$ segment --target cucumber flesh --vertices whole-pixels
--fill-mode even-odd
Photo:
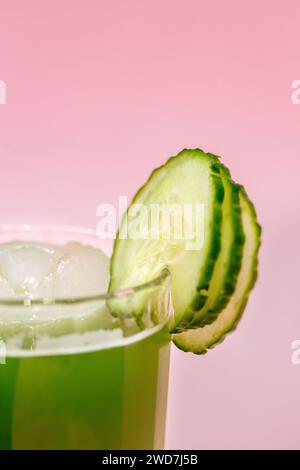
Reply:
[[[223,167],[221,173],[225,194],[222,209],[222,224],[221,249],[214,270],[213,276],[209,287],[207,301],[201,310],[195,314],[190,326],[201,326],[211,324],[225,307],[234,291],[238,276],[241,266],[243,250],[245,239],[242,223],[242,219],[239,192],[239,186],[231,180],[229,171]]]
[[[212,324],[191,330],[178,334],[174,334],[172,338],[176,346],[185,351],[197,354],[205,354],[207,350],[223,340],[228,333],[235,329],[241,317],[247,303],[249,294],[255,283],[257,276],[258,253],[260,242],[261,229],[257,222],[255,210],[253,205],[249,200],[243,188],[240,189],[240,201],[242,212],[242,221],[245,234],[245,243],[243,253],[242,263],[235,290],[227,305]]]
[[[204,304],[216,261],[221,247],[221,229],[222,205],[224,193],[222,180],[220,173],[221,166],[218,157],[205,153],[197,148],[193,150],[184,150],[175,157],[170,158],[167,163],[154,171],[147,182],[139,191],[133,200],[131,204],[142,204],[149,208],[152,204],[165,205],[175,204],[183,207],[184,203],[194,207],[198,204],[203,207],[203,216],[201,221],[193,220],[193,229],[194,237],[193,244],[185,239],[176,240],[165,237],[160,225],[157,228],[159,234],[158,239],[133,239],[129,234],[126,239],[122,238],[124,234],[125,218],[123,219],[119,233],[115,242],[114,250],[111,262],[111,278],[109,290],[113,291],[134,286],[149,281],[159,274],[165,266],[171,271],[171,287],[175,313],[171,326],[172,331],[183,327],[191,321],[195,311],[199,310]],[[130,308],[132,315],[139,316],[144,308],[144,299],[141,295],[137,306],[137,301],[122,306],[122,300],[113,302],[109,306],[113,314],[119,315],[126,314]],[[129,222],[129,228],[131,223],[136,223],[136,219],[130,216],[130,207],[127,213]]]

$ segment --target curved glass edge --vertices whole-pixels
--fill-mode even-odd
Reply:
[[[130,296],[140,291],[159,286],[170,276],[170,271],[166,268],[161,271],[161,273],[151,280],[141,284],[127,288],[105,293],[100,293],[99,295],[86,297],[77,297],[53,299],[38,299],[20,298],[16,299],[12,298],[0,298],[0,306],[14,306],[24,307],[37,305],[41,306],[58,305],[68,305],[77,304],[101,300],[107,300]],[[12,231],[16,232],[30,232],[67,233],[76,235],[88,235],[97,238],[96,232],[92,229],[69,226],[43,225],[30,225],[28,224],[20,225],[0,224],[0,232],[8,232]]]
[[[172,314],[172,305],[170,293],[170,272],[166,267],[160,274],[148,282],[132,287],[90,297],[85,297],[63,298],[47,300],[43,299],[30,299],[26,298],[22,299],[0,299],[0,306],[5,307],[19,307],[25,309],[32,306],[36,306],[41,309],[51,306],[62,306],[79,304],[84,305],[90,302],[101,301],[107,301],[113,299],[123,299],[130,298],[136,294],[155,288],[166,287],[167,293],[166,312],[154,326],[148,327],[129,336],[118,339],[114,339],[103,342],[97,342],[87,345],[76,345],[67,347],[60,347],[29,350],[17,348],[11,348],[5,352],[7,357],[35,357],[61,355],[84,354],[102,350],[128,346],[135,343],[143,340],[157,333],[161,330],[165,329],[165,335],[170,337],[168,331],[168,324]],[[70,226],[44,225],[38,225],[24,224],[20,225],[6,224],[0,224],[0,233],[7,233],[11,232],[18,233],[47,233],[48,235],[60,233],[67,235],[89,236],[100,242],[94,230],[90,229]]]
[[[165,328],[165,336],[171,340],[171,336],[168,331],[168,318],[162,323],[150,328],[148,328],[129,337],[125,337],[121,339],[109,341],[102,343],[101,342],[86,346],[77,346],[66,348],[61,347],[30,350],[16,348],[16,349],[11,348],[6,351],[6,357],[28,358],[33,358],[55,356],[64,356],[80,354],[86,354],[99,351],[129,346],[154,335]]]

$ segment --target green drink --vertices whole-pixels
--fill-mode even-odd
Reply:
[[[53,298],[47,293],[43,304],[36,296],[41,290],[41,281],[32,288],[24,306],[18,297],[2,298],[0,313],[0,336],[6,349],[5,364],[0,365],[0,449],[141,449],[164,448],[164,439],[169,363],[169,337],[167,323],[170,308],[168,292],[168,275],[162,274],[159,278],[137,290],[133,289],[122,296],[122,302],[133,303],[136,296],[144,295],[149,299],[147,311],[143,313],[138,326],[133,318],[112,318],[107,305],[108,301],[113,302],[114,296],[100,295],[90,289],[80,286],[77,298]],[[41,262],[41,253],[36,253],[36,244],[27,245],[27,254],[23,242],[17,251],[15,245],[9,247],[9,263],[15,256],[22,257],[23,265],[27,270],[32,260]],[[0,263],[8,269],[8,259],[0,247]],[[63,244],[76,235],[60,233]],[[77,244],[76,253],[82,255],[82,251]],[[23,240],[25,234],[13,234]],[[45,271],[42,266],[38,273],[43,273],[43,280]],[[65,275],[61,280],[69,286]],[[41,238],[45,238],[45,233],[40,233]],[[36,279],[41,279],[35,270]],[[56,293],[59,284],[56,278]],[[69,266],[76,261],[72,258]]]
[[[168,365],[168,338],[166,330],[162,328],[149,336],[129,345],[86,353],[40,357],[8,357],[5,366],[1,366],[0,373],[0,449],[146,449],[163,447],[164,423],[166,401]]]

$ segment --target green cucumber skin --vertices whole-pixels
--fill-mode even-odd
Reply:
[[[205,268],[201,273],[195,295],[185,312],[181,312],[179,321],[176,320],[175,325],[172,325],[171,330],[172,333],[180,331],[185,328],[185,325],[189,324],[193,318],[194,312],[199,310],[204,304],[206,300],[206,296],[201,293],[207,290],[213,273],[214,266],[221,248],[221,237],[222,205],[224,197],[224,189],[220,173],[222,166],[220,162],[219,157],[209,153],[206,153],[202,150],[198,148],[195,149],[184,149],[176,155],[171,157],[162,165],[154,170],[144,185],[139,190],[134,197],[131,204],[136,203],[145,189],[152,181],[161,170],[166,168],[175,160],[184,156],[188,157],[208,159],[210,165],[212,184],[214,191],[211,197],[213,205],[211,224],[212,228],[210,231],[211,240],[209,242],[207,250]],[[119,288],[115,283],[113,272],[114,272],[115,261],[119,239],[119,231],[114,243],[113,253],[110,266],[110,277],[109,292]],[[113,315],[118,316],[118,313],[111,311]]]
[[[205,271],[203,275],[203,280],[199,282],[197,289],[199,292],[199,296],[192,302],[191,306],[192,312],[199,310],[204,304],[207,298],[207,297],[201,294],[200,290],[208,290],[210,280],[212,276],[215,263],[220,251],[221,247],[221,240],[222,206],[224,195],[224,190],[220,175],[216,176],[212,175],[215,185],[215,204],[213,220],[211,224],[215,225],[215,229],[211,231],[212,235],[211,244],[208,256],[208,260]]]
[[[232,211],[234,230],[234,234],[235,234],[230,256],[231,261],[229,264],[224,287],[224,294],[221,294],[217,300],[213,309],[217,313],[221,311],[227,304],[231,296],[234,291],[237,279],[241,266],[244,242],[245,242],[245,236],[242,225],[241,210],[239,199],[239,186],[232,182]]]
[[[222,205],[224,198],[224,189],[220,172],[221,168],[221,164],[218,156],[211,154],[206,154],[200,149],[195,149],[196,152],[200,152],[213,162],[211,168],[213,172],[211,176],[214,183],[214,194],[213,198],[214,202],[214,207],[210,230],[211,236],[210,246],[208,252],[205,270],[200,279],[197,288],[198,295],[192,302],[189,310],[191,310],[190,314],[186,313],[183,316],[184,320],[177,325],[180,329],[190,322],[193,317],[195,311],[197,311],[203,306],[206,301],[207,297],[202,294],[201,291],[208,291],[210,281],[213,274],[214,267],[221,248],[221,236],[222,214]]]
[[[246,200],[252,216],[252,219],[256,234],[256,247],[253,255],[252,274],[250,279],[241,305],[236,315],[233,320],[219,336],[216,340],[214,339],[207,344],[205,349],[192,348],[192,349],[186,346],[185,342],[180,340],[180,335],[177,339],[175,334],[172,335],[172,342],[180,349],[185,352],[189,352],[198,355],[206,354],[208,351],[224,341],[228,334],[235,331],[242,317],[248,302],[249,296],[257,280],[258,274],[258,268],[259,264],[258,255],[261,244],[261,239],[262,229],[257,220],[257,216],[255,207],[249,198],[243,186],[239,185],[239,189],[242,196]]]
[[[209,310],[205,313],[204,317],[196,318],[191,322],[190,327],[209,325],[214,322],[218,315],[227,305],[235,289],[236,284],[242,261],[243,249],[245,238],[243,227],[242,225],[241,210],[239,195],[240,191],[240,186],[231,180],[229,171],[225,167],[224,176],[229,178],[229,184],[231,184],[231,207],[232,225],[234,237],[229,255],[229,261],[225,277],[225,283],[222,290]]]

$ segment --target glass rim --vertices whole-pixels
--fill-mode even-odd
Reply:
[[[21,298],[0,298],[0,306],[9,307],[24,307],[39,306],[43,307],[81,304],[96,301],[104,301],[119,298],[129,297],[141,291],[161,286],[163,282],[170,278],[170,270],[166,267],[161,270],[161,272],[150,280],[143,283],[126,288],[115,290],[110,292],[102,293],[92,296],[86,296],[70,297],[54,299],[31,299],[27,297]],[[50,233],[72,233],[75,235],[85,235],[97,238],[100,241],[94,229],[68,225],[26,224],[0,224],[0,234],[3,233],[12,231],[19,232],[38,232],[38,231]]]

